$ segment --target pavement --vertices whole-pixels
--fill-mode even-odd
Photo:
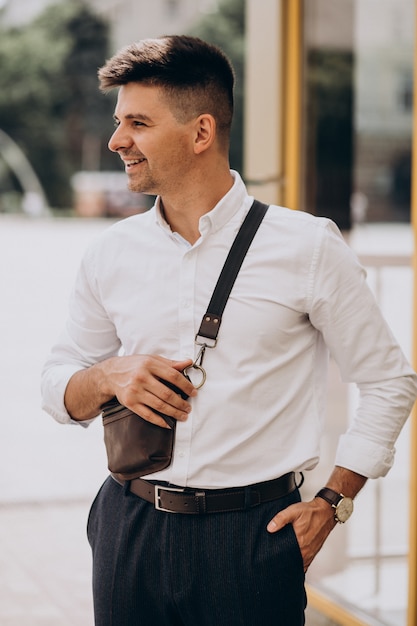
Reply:
[[[91,589],[91,557],[85,534],[85,522],[89,503],[72,501],[52,502],[44,501],[30,504],[20,503],[0,505],[0,626],[90,626],[94,625]]]
[[[91,587],[91,556],[85,530],[90,504],[107,473],[101,425],[98,421],[87,429],[57,424],[40,409],[39,377],[42,364],[63,323],[70,290],[82,253],[91,239],[110,224],[110,220],[92,219],[46,218],[32,219],[22,216],[0,215],[0,292],[3,296],[0,311],[0,421],[2,432],[0,443],[0,626],[94,626]],[[406,353],[410,352],[411,314],[411,270],[403,266],[384,273],[381,297],[386,315]],[[377,225],[358,228],[350,237],[351,246],[360,254],[409,255],[412,249],[411,229],[406,225]],[[374,614],[378,594],[387,601],[394,596],[385,613],[388,620],[380,623],[404,626],[406,598],[402,592],[396,593],[391,574],[386,585],[390,593],[380,587],[375,594],[374,572],[363,579],[363,568],[350,572],[352,597],[361,598]],[[350,537],[339,534],[319,564],[318,571],[329,583],[346,584],[328,565],[337,550],[348,541],[351,555],[363,557],[375,530],[368,522],[367,506],[358,502],[359,513],[349,529]],[[390,496],[386,501],[388,519],[393,510],[391,496],[407,498],[408,436],[406,431],[399,443],[400,458],[391,481],[386,487]],[[401,522],[399,545],[390,543],[389,527],[383,530],[389,549],[400,555],[406,551],[406,510]],[[347,398],[344,390],[341,395],[337,376],[330,384],[331,401],[338,406]],[[307,626],[330,626],[330,621],[309,612]],[[376,286],[380,281],[374,270],[370,270],[370,280]],[[404,562],[402,557],[402,571],[395,576],[403,588]],[[316,472],[315,482],[322,480]]]
[[[109,220],[31,219],[20,216],[0,215],[0,334],[1,340],[0,363],[0,619],[0,626],[92,626],[94,622],[91,589],[91,557],[85,530],[90,503],[107,473],[101,425],[98,421],[88,429],[60,425],[42,411],[39,387],[41,369],[47,353],[59,333],[65,317],[69,293],[82,254],[88,242],[101,230],[109,226]]]

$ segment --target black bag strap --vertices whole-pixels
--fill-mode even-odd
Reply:
[[[197,344],[209,347],[215,347],[224,309],[233,286],[245,256],[260,225],[269,207],[255,199],[243,222],[235,238],[227,257],[217,282],[206,312],[203,317],[200,327],[195,339]]]

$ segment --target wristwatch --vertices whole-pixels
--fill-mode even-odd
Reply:
[[[316,497],[320,497],[330,504],[335,510],[334,519],[339,523],[345,523],[350,517],[353,511],[353,500],[350,498],[329,488],[322,488],[316,495]]]

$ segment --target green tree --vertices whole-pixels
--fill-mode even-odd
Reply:
[[[73,173],[86,165],[96,166],[108,155],[104,147],[111,130],[111,114],[113,103],[110,98],[103,98],[98,91],[96,71],[106,58],[108,51],[108,26],[79,1],[51,6],[28,26],[1,31],[0,40],[0,127],[16,141],[27,155],[40,179],[51,205],[59,208],[71,206],[70,178]]]
[[[231,136],[230,160],[232,168],[242,172],[243,168],[243,131],[244,109],[244,64],[245,42],[245,0],[222,0],[219,4],[216,12],[209,14],[203,18],[191,29],[190,34],[197,36],[221,48],[231,60],[235,70],[236,79],[235,88],[235,110]]]

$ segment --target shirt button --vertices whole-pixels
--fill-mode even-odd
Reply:
[[[183,301],[182,306],[184,308],[189,308],[191,304],[192,303],[188,300],[184,300],[186,301]]]
[[[180,458],[184,458],[185,454],[184,451],[180,451],[178,454],[178,455]]]

